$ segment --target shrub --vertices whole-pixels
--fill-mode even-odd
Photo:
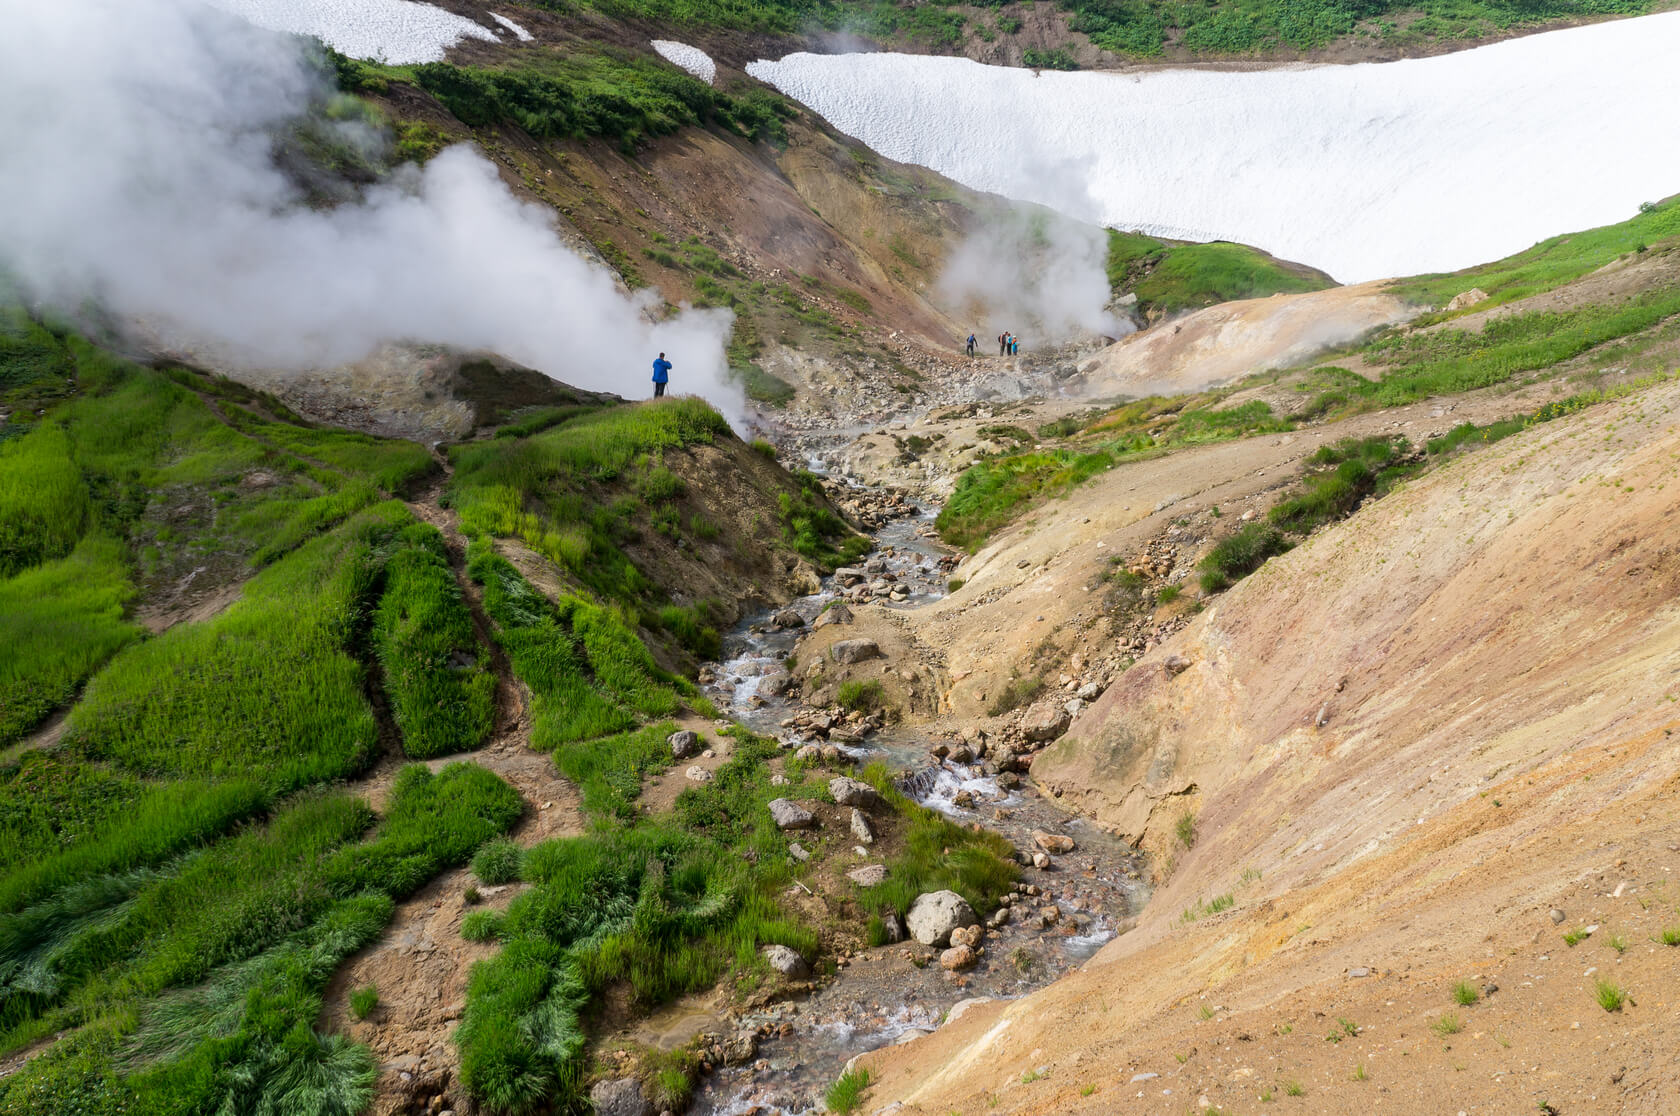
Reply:
[[[1595,989],[1595,998],[1599,1005],[1607,1012],[1613,1013],[1621,1010],[1628,1001],[1629,997],[1627,991],[1623,988],[1606,979],[1601,979],[1596,982]]]
[[[481,882],[488,885],[501,885],[516,881],[519,877],[523,854],[519,846],[512,841],[504,838],[498,838],[488,842],[478,849],[472,860],[472,870]]]
[[[1471,1006],[1477,1003],[1481,995],[1474,985],[1468,982],[1458,982],[1453,989],[1453,1000],[1461,1006]]]
[[[365,1019],[371,1013],[378,1003],[379,995],[377,988],[373,984],[355,989],[350,993],[349,1000],[350,1011],[354,1018],[360,1020]]]
[[[1185,848],[1193,847],[1197,838],[1197,831],[1196,818],[1190,811],[1186,810],[1180,815],[1175,824],[1175,833],[1178,843]]]
[[[863,1095],[871,1084],[870,1072],[866,1067],[844,1072],[829,1088],[825,1094],[825,1105],[828,1111],[840,1114],[849,1114],[857,1110],[862,1104]]]
[[[882,708],[885,700],[883,688],[880,682],[874,679],[854,679],[842,683],[837,690],[836,700],[841,707],[850,711],[869,712]]]
[[[467,913],[462,920],[460,933],[465,940],[476,942],[488,941],[500,936],[502,917],[497,911],[481,908]]]
[[[1252,523],[1217,544],[1199,566],[1201,587],[1206,592],[1217,592],[1257,569],[1269,558],[1286,552],[1293,544],[1271,524]]]

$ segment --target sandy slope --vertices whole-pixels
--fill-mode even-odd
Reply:
[[[1253,1108],[1269,1081],[1279,1111],[1468,1111],[1669,1112],[1680,1087],[1674,1000],[1680,953],[1651,939],[1680,920],[1677,852],[1680,613],[1672,603],[1680,566],[1672,535],[1680,510],[1680,386],[1666,384],[1499,443],[1407,486],[1244,581],[1118,681],[1032,769],[1042,785],[1177,862],[1140,923],[1079,973],[1030,999],[978,1009],[926,1041],[870,1058],[882,1080],[871,1105],[902,1098],[916,1111],[1177,1112],[1206,1103]],[[1609,975],[1637,1001],[1612,1016],[1593,1003],[1594,981]],[[1449,991],[1455,980],[1500,986],[1484,1005],[1454,1009]],[[1172,826],[1189,807],[1201,834],[1192,851],[1175,846]],[[1196,903],[1230,892],[1234,911],[1183,921]],[[1598,934],[1570,950],[1560,932],[1596,922]],[[1172,678],[1158,667],[1166,653],[1187,655],[1192,667]],[[1461,1015],[1460,1035],[1429,1029],[1447,1009]],[[1327,1043],[1342,1017],[1360,1030]],[[1023,1086],[1020,1074],[1044,1066],[1048,1078]],[[1282,1081],[1305,1083],[1304,1097],[1285,1096]],[[1554,903],[1568,913],[1561,927],[1546,914]]]

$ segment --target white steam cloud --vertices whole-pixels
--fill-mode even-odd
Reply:
[[[983,352],[988,339],[1009,330],[1020,338],[1023,349],[1069,341],[1084,333],[1118,337],[1134,329],[1128,321],[1114,317],[1106,308],[1111,296],[1106,274],[1107,240],[1105,231],[1050,210],[1022,205],[1010,205],[983,219],[948,258],[937,285],[938,294],[956,314],[981,323],[976,329]]]
[[[655,297],[625,298],[605,270],[582,259],[561,241],[546,210],[516,200],[476,149],[455,147],[338,207],[313,208],[273,162],[273,136],[324,94],[307,41],[266,31],[192,0],[78,0],[12,6],[0,49],[0,263],[33,297],[71,311],[90,301],[189,347],[206,347],[252,368],[330,367],[363,358],[387,341],[408,341],[496,351],[575,386],[636,396],[647,393],[651,360],[661,350],[674,362],[673,388],[707,397],[733,418],[743,413],[741,391],[726,379],[727,311],[690,311],[655,323]]]

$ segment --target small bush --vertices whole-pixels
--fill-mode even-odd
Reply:
[[[1601,979],[1595,985],[1595,997],[1599,1005],[1607,1012],[1613,1013],[1621,1010],[1629,999],[1627,991],[1621,987],[1608,980]]]
[[[1576,928],[1563,934],[1563,939],[1568,946],[1572,947],[1576,945],[1587,938],[1590,934],[1583,928]]]
[[[461,926],[461,936],[468,941],[479,942],[491,940],[499,936],[503,918],[498,912],[488,909],[479,909],[470,912],[463,918]]]
[[[1171,603],[1179,599],[1182,594],[1182,588],[1177,585],[1166,585],[1156,593],[1157,603],[1162,605]]]
[[[1480,998],[1480,994],[1473,984],[1466,982],[1459,982],[1454,986],[1453,993],[1454,1001],[1461,1006],[1470,1006],[1476,1004]]]
[[[472,860],[472,870],[480,881],[488,885],[497,885],[509,883],[518,879],[523,855],[518,845],[508,839],[496,839],[487,843],[477,851]]]
[[[1218,592],[1257,569],[1269,558],[1286,552],[1293,545],[1283,533],[1268,523],[1252,523],[1216,545],[1199,566],[1201,587],[1206,592]]]
[[[825,1105],[828,1111],[841,1114],[848,1114],[857,1110],[861,1105],[864,1092],[868,1089],[871,1082],[869,1070],[862,1068],[844,1073],[830,1086],[825,1095]]]
[[[1661,933],[1659,940],[1663,945],[1673,947],[1680,946],[1680,926],[1665,928]]]
[[[1283,1088],[1286,1095],[1298,1097],[1304,1095],[1305,1091],[1304,1087],[1296,1080],[1292,1079],[1283,1082]]]
[[[1443,1037],[1460,1033],[1462,1029],[1462,1022],[1456,1013],[1445,1013],[1431,1025],[1431,1029]]]
[[[841,684],[837,691],[836,700],[841,707],[850,711],[863,712],[871,712],[883,706],[885,697],[882,685],[877,679],[854,679]]]
[[[1180,815],[1175,825],[1175,834],[1179,844],[1186,848],[1194,847],[1197,837],[1196,817],[1187,810]]]
[[[378,990],[374,985],[368,985],[354,990],[350,993],[349,1000],[350,1011],[353,1017],[358,1020],[366,1019],[377,1005],[379,998]]]

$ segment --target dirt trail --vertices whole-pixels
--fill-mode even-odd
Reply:
[[[470,966],[497,951],[496,943],[471,943],[460,935],[461,920],[472,907],[465,898],[476,881],[469,867],[446,872],[400,905],[382,937],[342,965],[325,992],[321,1030],[346,1034],[371,1046],[381,1063],[373,1115],[427,1111],[434,1096],[461,1112],[467,1102],[456,1086],[458,1055],[450,1037],[463,1012]],[[482,606],[482,593],[465,574],[466,542],[453,512],[438,505],[445,479],[439,480],[406,504],[415,515],[443,533],[452,568],[470,608],[476,636],[490,650],[496,678],[494,727],[490,739],[480,750],[426,761],[433,770],[462,759],[481,765],[504,779],[518,791],[527,809],[509,836],[523,847],[586,831],[576,786],[559,776],[549,756],[531,749],[528,694],[515,677]],[[409,760],[392,754],[349,791],[366,796],[377,811],[383,809],[396,774]],[[379,989],[379,1004],[367,1018],[357,1021],[349,1011],[349,991],[369,985]],[[497,887],[478,886],[483,906],[503,910],[523,886],[516,884]]]
[[[904,1102],[906,1112],[1180,1112],[1212,1106],[1238,1111],[1530,1111],[1668,1113],[1680,1088],[1672,991],[1680,978],[1680,951],[1658,940],[1680,926],[1680,737],[1673,682],[1680,660],[1673,522],[1680,516],[1680,387],[1671,382],[1519,434],[1415,480],[1249,576],[1114,682],[1032,766],[1033,779],[1068,805],[1142,841],[1170,873],[1136,928],[1056,987],[1007,1005],[984,1005],[928,1039],[869,1058],[881,1081],[867,1103]],[[1067,552],[1114,499],[1137,500],[1140,479],[1108,476],[981,552],[972,584],[1042,598],[1046,614],[1092,561]],[[1228,451],[1205,449],[1148,483],[1191,490],[1196,463]],[[1601,979],[1630,991],[1631,1001],[1608,1012],[1595,999]],[[1188,849],[1173,834],[1181,811],[1192,811],[1197,835]],[[1016,569],[1015,554],[1059,562],[1043,572]],[[1475,989],[1480,1003],[1454,1004],[1456,983]],[[1002,639],[966,629],[961,649]],[[1174,513],[1134,502],[1134,518]],[[1597,927],[1571,948],[1564,931]],[[1188,660],[1185,670],[1162,669],[1169,654]]]

